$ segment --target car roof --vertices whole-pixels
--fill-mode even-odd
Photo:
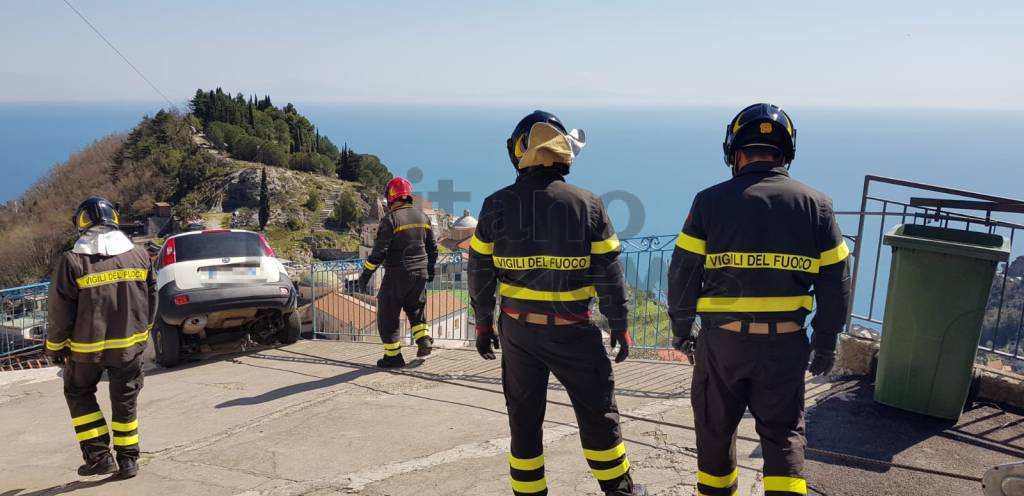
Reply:
[[[168,240],[186,236],[204,234],[223,233],[227,232],[240,233],[246,233],[256,235],[260,234],[252,231],[236,229],[206,229],[208,230],[196,231],[189,231],[173,235],[166,240]]]

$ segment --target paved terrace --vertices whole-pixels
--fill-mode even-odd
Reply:
[[[142,472],[128,482],[101,477],[81,481],[74,472],[80,460],[55,368],[0,375],[0,496],[65,494],[86,495],[319,495],[348,494],[404,496],[509,494],[505,459],[509,441],[497,361],[484,362],[471,350],[439,350],[423,364],[395,372],[377,370],[370,365],[381,355],[379,345],[305,341],[286,347],[220,355],[169,371],[152,369],[141,398]],[[911,494],[980,495],[979,477],[988,465],[1024,458],[1024,425],[1021,418],[987,406],[970,411],[956,427],[871,403],[869,386],[854,382],[827,383],[808,380],[810,446],[842,453],[813,452],[807,467],[812,494],[843,495]],[[685,364],[629,360],[615,366],[624,433],[636,477],[659,495],[693,495],[695,468],[693,423],[687,397],[692,368]],[[550,392],[546,431],[548,481],[553,495],[598,494],[581,453],[568,397],[556,383]],[[743,421],[738,445],[741,495],[761,494],[759,450],[750,418]],[[101,405],[108,402],[101,388]]]

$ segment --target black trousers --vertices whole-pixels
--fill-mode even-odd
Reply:
[[[549,374],[553,373],[566,389],[575,411],[585,457],[602,490],[612,494],[629,495],[633,489],[629,472],[629,464],[619,426],[619,415],[614,396],[614,380],[611,365],[603,345],[600,330],[590,322],[574,325],[538,325],[522,322],[502,313],[499,322],[502,353],[502,380],[511,431],[511,451],[509,458],[513,495],[547,495],[547,487],[544,475],[543,430]]]
[[[399,269],[386,269],[377,297],[378,301],[378,330],[387,356],[398,356],[402,352],[399,333],[400,313],[404,311],[410,323],[413,340],[417,340],[430,335],[425,316],[427,274],[412,273]]]
[[[139,441],[137,415],[137,398],[143,386],[144,378],[142,367],[143,363],[141,353],[134,360],[115,366],[67,361],[63,372],[64,384],[64,393],[70,412],[74,429],[86,462],[93,462],[108,454],[112,431],[114,448],[120,456],[139,457]],[[104,370],[107,372],[112,412],[109,430],[95,395]]]
[[[691,399],[695,418],[698,456],[698,493],[708,496],[730,496],[735,494],[738,475],[735,444],[737,427],[748,407],[755,420],[755,426],[761,442],[765,495],[783,495],[806,494],[806,483],[802,476],[806,443],[804,417],[805,372],[810,348],[804,331],[773,336],[744,334],[708,326],[698,338]]]

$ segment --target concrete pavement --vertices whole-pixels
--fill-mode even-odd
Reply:
[[[0,496],[65,494],[88,495],[315,495],[346,494],[414,496],[462,494],[485,495],[509,494],[506,458],[509,440],[497,361],[482,361],[473,350],[439,350],[425,362],[393,373],[371,367],[382,352],[378,344],[303,341],[286,347],[222,355],[171,370],[151,369],[140,402],[142,468],[139,477],[126,481],[100,477],[82,480],[73,472],[81,461],[55,369],[0,375],[0,439],[7,440],[0,454]],[[635,479],[646,484],[658,495],[693,495],[696,465],[688,395],[691,367],[676,363],[629,361],[615,365],[619,406],[624,415],[623,429]],[[581,453],[574,417],[566,394],[554,381],[550,393],[545,435],[547,477],[552,494],[599,494]],[[737,448],[741,458],[740,495],[761,493],[757,444],[741,440]],[[756,437],[749,417],[741,426],[741,435]],[[809,396],[828,390],[828,384],[811,384]],[[101,387],[101,405],[109,412],[105,382]]]

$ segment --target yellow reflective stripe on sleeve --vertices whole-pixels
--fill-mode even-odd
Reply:
[[[601,462],[612,461],[617,459],[625,455],[626,451],[624,444],[624,442],[620,442],[618,445],[610,449],[604,450],[592,450],[584,449],[584,455],[588,460]]]
[[[601,241],[591,243],[591,253],[599,255],[602,254],[606,254],[618,250],[620,247],[620,242],[615,233],[610,237]]]
[[[684,232],[681,232],[678,237],[676,242],[676,246],[684,250],[700,255],[706,255],[706,241],[689,235]]]
[[[363,267],[367,270],[373,271],[377,269],[379,265],[371,263],[369,260],[365,260],[367,261],[364,261]]]
[[[494,243],[483,242],[474,234],[471,239],[470,244],[471,249],[476,252],[483,255],[493,255],[494,249]]]
[[[70,341],[69,346],[72,352],[83,353],[96,353],[106,350],[127,348],[147,341],[149,334],[149,327],[147,330],[133,335],[126,338],[113,339],[90,343],[81,343]]]
[[[547,489],[546,478],[541,478],[540,480],[534,481],[518,481],[514,479],[511,480],[511,486],[514,491],[520,493],[538,493]]]
[[[738,474],[738,468],[734,468],[732,472],[723,476],[715,476],[705,472],[698,470],[698,483],[715,488],[728,488],[737,482]]]
[[[46,348],[51,351],[58,351],[68,346],[71,340],[66,339],[66,340],[59,342],[46,341]]]
[[[697,312],[784,312],[805,309],[809,311],[813,310],[813,297],[809,295],[780,297],[702,297],[697,300]]]
[[[393,232],[396,233],[406,230],[416,228],[431,229],[431,225],[427,223],[419,223],[417,224],[407,224],[398,226],[394,228]]]
[[[569,291],[542,291],[500,283],[499,292],[501,296],[525,300],[561,302],[570,301],[581,301],[596,297],[596,289],[592,286],[587,286],[577,289]]]
[[[127,423],[118,422],[114,421],[111,422],[111,428],[115,431],[125,432],[129,432],[138,428],[138,423],[137,419]]]
[[[106,425],[103,426],[77,433],[76,436],[78,441],[84,441],[92,439],[108,434],[108,429]]]
[[[508,459],[510,467],[517,470],[521,470],[525,471],[534,470],[544,467],[544,456],[542,455],[532,458],[527,459],[517,458],[509,454]]]
[[[139,443],[139,435],[134,435],[130,436],[113,436],[113,446],[128,446],[135,445]]]
[[[718,269],[728,267],[750,269],[775,269],[815,273],[819,273],[819,259],[793,254],[767,253],[724,252],[726,253],[707,254],[704,268],[711,269]]]
[[[77,286],[81,289],[85,289],[97,286],[119,282],[146,281],[148,274],[148,269],[120,269],[91,274],[76,279]]]
[[[401,345],[402,346],[400,342],[395,342],[393,343],[383,343],[383,346],[385,350],[392,350],[401,349]]]
[[[626,458],[622,463],[610,469],[601,470],[591,469],[593,475],[597,480],[604,481],[611,480],[623,476],[629,471],[630,465],[628,458]]]
[[[802,478],[779,476],[764,476],[764,491],[773,491],[788,492],[800,494],[807,494],[806,480]]]
[[[822,266],[832,265],[833,264],[838,263],[846,259],[850,254],[849,249],[844,240],[842,241],[836,247],[827,251],[821,253],[820,258],[820,262]]]
[[[103,419],[102,411],[98,411],[85,415],[73,418],[72,421],[72,425],[76,427]]]
[[[566,257],[543,255],[536,256],[514,257],[502,257],[494,256],[493,260],[496,268],[507,270],[532,270],[536,269],[553,270],[578,270],[590,268],[591,260],[590,256],[574,257]]]

